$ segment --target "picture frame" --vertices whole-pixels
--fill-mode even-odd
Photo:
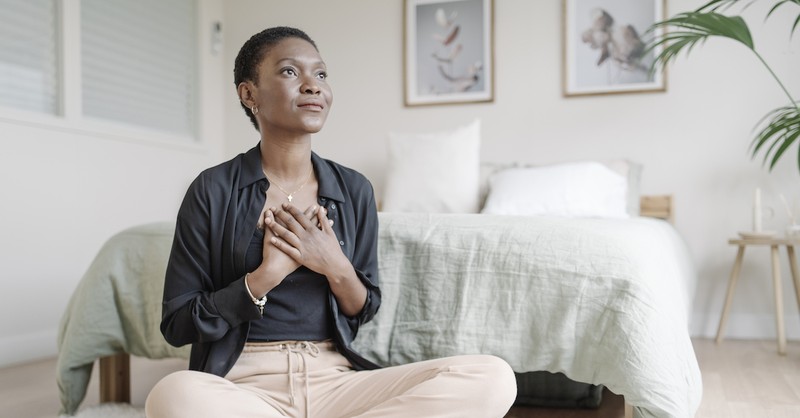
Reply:
[[[445,104],[490,102],[494,101],[494,40],[493,31],[494,9],[493,0],[404,0],[404,106],[436,105]]]
[[[666,92],[666,71],[649,72],[654,58],[661,52],[660,47],[644,55],[644,47],[653,37],[662,34],[663,28],[654,33],[646,33],[653,23],[663,20],[666,13],[666,0],[563,0],[563,96],[574,96],[629,93]]]

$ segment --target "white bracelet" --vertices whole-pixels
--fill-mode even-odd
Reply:
[[[265,295],[260,298],[256,298],[251,291],[248,284],[247,279],[250,273],[247,273],[244,279],[245,286],[248,293],[252,301],[259,309],[261,315],[263,316],[264,307],[267,301],[267,296]]]

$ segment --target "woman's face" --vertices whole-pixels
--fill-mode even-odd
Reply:
[[[326,120],[333,99],[331,89],[327,82],[327,69],[320,55],[313,45],[301,38],[286,38],[273,46],[265,55],[258,67],[258,82],[254,89],[254,98],[259,111],[256,115],[262,130],[268,132],[278,130],[296,133],[315,133],[321,130]]]

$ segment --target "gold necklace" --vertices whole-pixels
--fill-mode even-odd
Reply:
[[[290,193],[278,184],[272,180],[271,184],[273,184],[277,187],[287,196],[287,199],[291,204],[294,194],[298,193],[308,182],[312,176],[313,170],[313,165],[306,179],[296,190]],[[265,175],[269,177],[266,171],[267,170],[263,170]]]

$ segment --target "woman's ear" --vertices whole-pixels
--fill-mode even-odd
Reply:
[[[237,90],[240,100],[246,107],[251,108],[257,105],[257,91],[254,84],[250,81],[243,81],[237,86]]]

